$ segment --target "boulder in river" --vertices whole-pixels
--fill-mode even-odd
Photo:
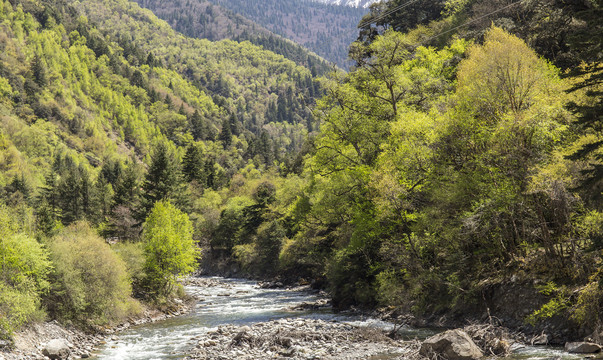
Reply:
[[[42,351],[43,355],[44,355],[50,359],[54,359],[58,360],[67,359],[70,354],[70,349],[69,344],[66,340],[61,338],[62,339],[54,339],[49,341],[44,347]]]
[[[427,357],[431,357],[434,355],[450,360],[472,360],[484,357],[482,352],[467,333],[459,329],[454,329],[433,336],[425,340],[421,346],[420,350],[420,354]]]
[[[565,345],[565,349],[567,352],[574,353],[596,353],[601,351],[601,346],[597,344],[588,342],[567,342]]]

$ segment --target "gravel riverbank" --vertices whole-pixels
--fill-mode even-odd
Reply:
[[[419,358],[420,341],[396,341],[391,339],[378,329],[354,326],[342,323],[317,319],[299,318],[291,318],[258,323],[248,326],[221,326],[216,330],[200,337],[198,344],[186,359],[193,360],[201,359],[214,360],[239,359],[243,360],[260,359],[403,359]]]

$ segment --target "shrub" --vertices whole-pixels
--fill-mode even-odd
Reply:
[[[0,339],[8,339],[16,329],[27,323],[44,317],[44,313],[40,306],[40,297],[48,288],[47,276],[51,266],[46,250],[34,239],[23,233],[19,233],[20,229],[15,220],[16,216],[7,208],[0,205],[0,257],[2,261],[0,268]]]
[[[143,244],[139,242],[135,243],[126,242],[117,244],[112,247],[115,253],[119,256],[126,266],[127,272],[132,283],[135,291],[139,290],[138,287],[144,278],[144,270],[145,258]]]
[[[48,309],[60,318],[71,320],[81,324],[98,325],[118,321],[140,310],[139,306],[131,297],[131,287],[126,266],[117,254],[85,223],[80,222],[66,228],[51,240],[49,244],[52,259],[55,265],[53,276],[52,291],[47,300]]]
[[[197,260],[199,256],[199,251],[192,237],[193,228],[188,216],[165,200],[155,203],[143,226],[144,251],[146,260],[144,265],[145,275],[144,285],[149,295],[156,299],[170,295],[174,291],[178,276],[188,274],[195,270]]]

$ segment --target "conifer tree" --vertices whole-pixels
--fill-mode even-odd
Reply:
[[[151,163],[142,186],[143,190],[143,202],[140,216],[140,220],[144,220],[156,202],[169,199],[174,200],[177,204],[181,198],[181,191],[182,179],[179,164],[175,154],[169,149],[167,145],[160,143],[156,148],[152,156]]]
[[[218,140],[222,142],[223,146],[225,149],[231,145],[232,141],[232,132],[229,119],[225,119],[222,124],[222,127]]]
[[[195,110],[195,111],[191,117],[189,118],[189,122],[191,127],[191,131],[194,139],[197,140],[205,140],[205,132],[206,134],[205,128],[202,117],[201,116],[198,110]]]
[[[192,142],[187,148],[183,160],[182,166],[184,178],[188,182],[196,181],[201,184],[205,184],[206,179],[205,178],[203,170],[204,170],[204,163],[202,153],[198,146]]]
[[[32,62],[31,69],[33,77],[34,82],[41,87],[46,86],[48,82],[46,70],[45,66],[43,63],[41,58],[36,54]]]

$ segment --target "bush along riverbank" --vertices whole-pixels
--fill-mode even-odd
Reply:
[[[0,245],[0,252],[3,262],[0,272],[0,350],[7,358],[40,358],[46,348],[51,359],[54,353],[84,355],[106,335],[138,323],[154,321],[186,312],[193,300],[187,297],[176,278],[194,271],[199,252],[192,238],[192,225],[187,216],[168,202],[159,201],[152,207],[143,225],[142,240],[135,242],[109,245],[87,222],[77,222],[65,228],[57,227],[54,235],[37,241],[9,209],[0,205],[0,235],[3,239]],[[54,320],[48,323],[42,322],[48,318]]]
[[[88,358],[100,346],[104,345],[108,339],[114,338],[120,332],[127,329],[131,326],[160,321],[185,314],[193,309],[197,299],[188,296],[182,299],[174,298],[160,307],[148,308],[116,325],[108,326],[100,326],[83,330],[79,327],[62,323],[55,320],[48,322],[38,322],[27,325],[24,329],[14,333],[11,346],[3,348],[0,352],[0,359],[12,360],[35,359],[67,359]]]

